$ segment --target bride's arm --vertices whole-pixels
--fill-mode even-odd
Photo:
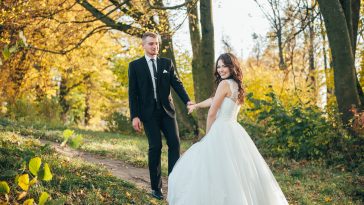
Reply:
[[[212,102],[210,108],[208,112],[206,130],[206,134],[208,133],[211,127],[211,126],[216,119],[216,115],[224,99],[228,93],[229,91],[229,86],[228,82],[224,81],[221,81],[220,84],[219,84],[214,97],[212,100]]]
[[[213,97],[212,97],[210,98],[209,98],[201,102],[196,104],[196,106],[195,104],[196,108],[203,108],[210,107],[212,102]]]
[[[195,109],[202,108],[210,107],[212,102],[213,97],[209,98],[201,102],[190,106],[189,109],[189,113],[193,112]]]

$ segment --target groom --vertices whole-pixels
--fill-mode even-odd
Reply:
[[[153,197],[163,200],[161,174],[161,152],[162,146],[161,131],[164,133],[168,147],[168,174],[172,171],[173,167],[180,155],[180,143],[174,105],[171,94],[171,86],[186,105],[192,104],[181,82],[176,75],[174,66],[171,59],[163,58],[158,58],[159,46],[159,37],[156,33],[147,32],[142,37],[142,46],[146,55],[129,63],[129,69],[128,73],[129,79],[129,97],[130,115],[133,127],[136,131],[141,132],[143,123],[144,129],[147,136],[149,145],[148,160],[152,192]]]

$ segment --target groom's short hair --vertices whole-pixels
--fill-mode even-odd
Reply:
[[[159,41],[159,37],[158,39],[159,35],[158,34],[151,32],[147,32],[142,35],[142,39],[143,41],[148,37],[157,38]]]

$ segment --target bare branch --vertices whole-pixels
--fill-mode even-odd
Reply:
[[[30,45],[29,48],[32,49],[36,50],[50,53],[54,54],[58,54],[63,55],[72,51],[80,47],[85,40],[90,37],[94,34],[99,32],[104,31],[110,30],[110,28],[106,28],[108,27],[104,25],[95,28],[91,31],[83,38],[74,46],[72,48],[65,50],[56,51],[42,48],[40,48]]]
[[[284,43],[285,44],[293,39],[302,32],[306,29],[309,24],[310,23],[314,23],[314,21],[320,14],[320,12],[318,12],[308,21],[307,22],[307,23],[303,23],[300,29],[296,32],[292,34],[291,33],[291,37],[287,39],[286,40]],[[308,15],[306,15],[304,19],[303,18],[302,22],[306,22],[307,18],[308,18]],[[311,9],[313,10],[316,5],[316,2],[315,4],[312,8],[308,8],[306,9]],[[298,27],[297,25],[296,27]]]
[[[258,6],[261,10],[263,14],[268,20],[271,24],[273,28],[274,26],[275,28],[274,21],[275,23],[275,18],[270,15],[263,7],[257,0],[254,0]]]
[[[179,5],[171,6],[160,6],[152,5],[150,1],[151,0],[146,0],[147,3],[150,8],[155,9],[161,10],[176,9],[186,6],[189,4],[194,4],[194,1],[197,2],[198,0],[190,0],[186,1],[183,3]]]
[[[122,31],[130,35],[142,35],[143,31],[144,33],[143,29],[139,28],[133,27],[130,25],[123,23],[117,22],[109,17],[105,15],[93,6],[86,0],[77,0],[77,2],[90,12],[99,20],[109,27],[117,30]]]

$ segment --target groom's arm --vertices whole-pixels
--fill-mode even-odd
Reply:
[[[178,78],[176,74],[174,65],[173,64],[172,60],[170,60],[171,67],[170,69],[170,73],[171,85],[178,95],[187,106],[188,101],[189,103],[190,101],[190,99],[182,83],[179,78]]]
[[[138,96],[137,83],[137,79],[135,71],[135,63],[131,62],[129,65],[128,73],[129,87],[128,92],[129,102],[130,114],[130,118],[132,121],[135,117],[139,117],[138,108]]]

